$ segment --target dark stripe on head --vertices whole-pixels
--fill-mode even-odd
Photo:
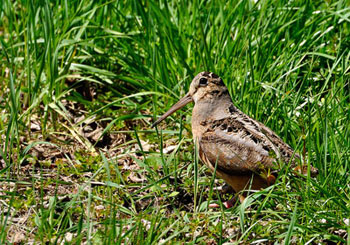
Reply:
[[[212,77],[209,75],[212,73],[208,72],[204,72],[203,71],[202,76],[208,77]]]
[[[225,86],[225,85],[221,78],[217,79],[218,78],[216,78],[211,81],[217,85],[221,86]]]
[[[219,78],[219,76],[213,73],[211,73],[211,77],[214,78]]]

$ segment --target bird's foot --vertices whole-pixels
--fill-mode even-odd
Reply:
[[[237,201],[237,197],[236,195],[229,200],[222,203],[224,207],[228,209],[234,206],[234,205]],[[214,203],[209,205],[210,208],[220,208],[220,205],[216,203]],[[242,203],[244,201],[245,197],[241,195],[238,195],[239,197],[240,202]]]

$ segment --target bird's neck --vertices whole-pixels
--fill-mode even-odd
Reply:
[[[233,105],[232,100],[228,92],[217,96],[218,97],[212,97],[204,98],[196,102],[192,113],[192,131],[194,138],[200,138],[200,136],[207,128],[212,121],[221,119],[229,116],[230,112],[229,108]]]

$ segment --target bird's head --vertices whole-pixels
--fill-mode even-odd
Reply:
[[[152,125],[152,127],[156,126],[156,125],[176,111],[180,109],[190,102],[194,102],[195,104],[203,100],[209,100],[214,99],[222,94],[227,92],[227,89],[221,78],[217,75],[213,73],[204,71],[196,75],[192,81],[190,87],[189,92],[175,104],[163,115]]]
[[[217,75],[213,73],[209,72],[201,72],[192,80],[188,94],[190,95],[192,99],[195,104],[201,101],[202,100],[209,100],[218,96],[227,91],[227,89],[221,78]]]

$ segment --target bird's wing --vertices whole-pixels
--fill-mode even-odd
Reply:
[[[253,172],[260,172],[269,169],[274,169],[278,167],[274,157],[270,155],[270,151],[268,151],[247,138],[241,137],[241,135],[225,135],[219,131],[204,133],[199,143],[200,147],[200,152],[205,155],[206,158],[210,163],[213,166],[217,165],[219,169],[229,174],[241,174]]]
[[[260,126],[260,132],[265,135],[266,139],[272,143],[270,144],[273,144],[283,160],[288,163],[292,158],[292,165],[296,165],[295,164],[294,160],[301,157],[296,153],[295,153],[293,149],[280,138],[276,133],[266,126],[259,122],[256,124]]]
[[[251,134],[251,138],[260,144],[265,145],[270,145],[278,157],[279,158],[283,158],[284,162],[288,162],[292,159],[292,166],[296,163],[293,161],[297,158],[300,158],[300,156],[294,152],[294,150],[287,144],[273,131],[260,122],[254,120],[232,105],[230,108],[231,116],[221,120],[232,122],[241,128],[243,127]]]
[[[280,157],[279,147],[273,143],[273,142],[277,136],[278,144],[286,145],[273,131],[269,129],[253,122],[243,122],[231,117],[229,117],[212,122],[211,127],[207,131],[203,133],[199,142],[200,151],[204,158],[213,166],[217,163],[218,169],[230,174],[259,173],[279,168],[278,161],[275,160]]]

